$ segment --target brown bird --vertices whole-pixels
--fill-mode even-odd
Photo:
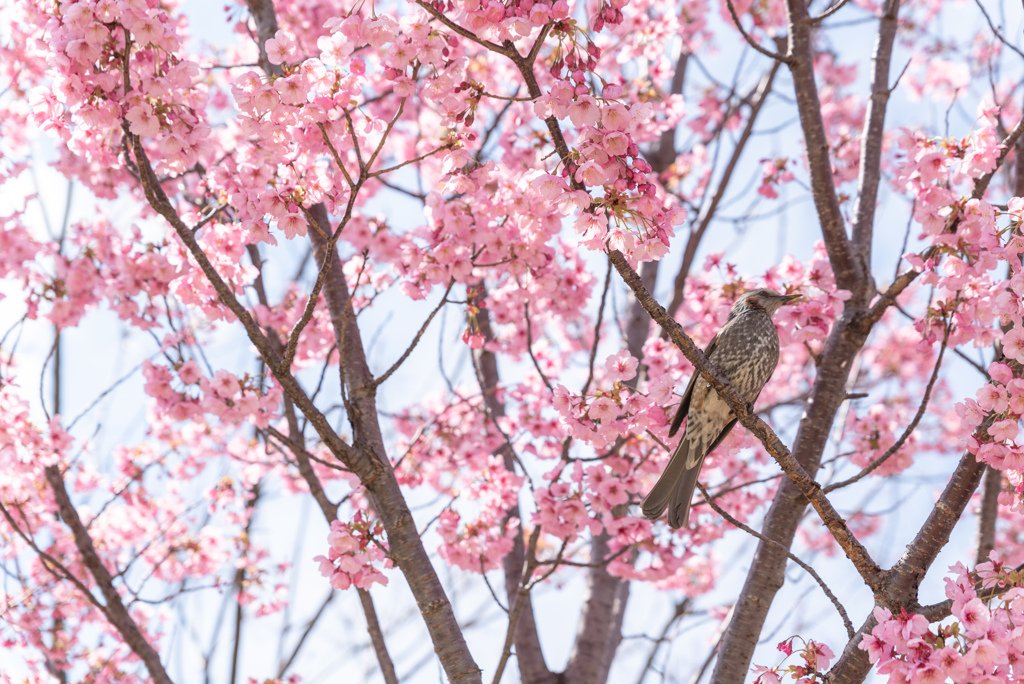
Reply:
[[[673,529],[687,525],[691,500],[704,458],[721,443],[738,421],[730,408],[705,379],[695,370],[689,381],[671,425],[669,436],[673,437],[686,417],[686,429],[665,470],[641,505],[643,514],[654,521],[668,508],[668,523]],[[726,323],[706,347],[705,355],[725,376],[740,395],[753,404],[776,368],[779,357],[779,338],[771,317],[782,306],[801,295],[781,295],[771,289],[756,289],[744,293],[735,303]]]

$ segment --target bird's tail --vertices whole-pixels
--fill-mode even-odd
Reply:
[[[649,519],[656,520],[668,508],[668,524],[674,529],[687,525],[691,501],[703,460],[702,456],[693,468],[686,468],[690,449],[689,439],[684,434],[659,480],[641,504],[642,513]]]

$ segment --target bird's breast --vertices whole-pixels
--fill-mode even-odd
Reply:
[[[771,376],[779,360],[779,341],[776,329],[770,318],[763,312],[755,311],[735,317],[722,329],[715,349],[709,357],[723,372],[737,391],[748,400],[753,401]]]

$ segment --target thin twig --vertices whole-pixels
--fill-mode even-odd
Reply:
[[[493,677],[492,684],[499,684],[511,652],[515,627],[523,607],[526,603],[525,599],[533,585],[529,581],[536,567],[536,550],[541,529],[540,524],[534,528],[529,541],[525,564],[523,570],[523,575],[520,579],[515,603],[511,608],[502,654]]]
[[[741,22],[734,6],[732,0],[726,0],[727,6],[730,14],[738,30],[747,43],[757,51],[766,56],[774,60],[788,64],[790,63],[788,58],[778,53],[765,49],[755,41],[753,39],[742,26]]]
[[[594,339],[591,350],[588,366],[588,377],[581,391],[581,395],[586,395],[593,380],[594,374],[594,366],[596,358],[598,344],[600,337],[600,330],[602,325],[606,299],[609,290],[611,277],[612,267],[611,262],[609,262],[608,268],[600,302],[597,319],[594,330]]]
[[[699,480],[696,484],[707,504],[732,525],[750,534],[765,543],[773,544],[783,550],[790,559],[806,571],[818,584],[840,614],[849,637],[852,639],[855,633],[852,623],[842,605],[814,569],[793,554],[786,546],[775,540],[764,536],[736,519],[717,505]]]
[[[302,332],[311,319],[316,307],[318,299],[324,285],[328,271],[332,262],[331,258],[335,247],[335,240],[329,240],[323,264],[320,266],[314,286],[310,293],[302,315],[290,331],[284,351],[282,363],[282,367],[285,371],[290,368],[296,354],[299,340]],[[317,224],[307,216],[308,223],[314,230],[318,228]]]
[[[982,13],[991,31],[996,38],[1019,56],[1024,58],[1024,53],[1014,45],[1006,40],[1001,34],[995,26],[992,20],[980,0],[975,0],[975,4]]]
[[[820,15],[809,20],[812,26],[819,24],[820,22],[838,12],[841,8],[847,4],[848,0],[839,0],[828,8]]]
[[[371,641],[374,648],[385,684],[398,684],[398,680],[392,660],[386,646],[372,598],[368,590],[361,588],[357,589],[367,622],[368,631],[371,637]]]
[[[390,167],[368,174],[368,178],[376,178],[382,175],[395,171],[408,165],[420,162],[443,150],[450,149],[451,145],[445,144],[438,147],[424,154],[412,159],[402,162]]]
[[[331,141],[325,126],[320,122],[316,122],[322,134],[323,139],[328,148],[331,152],[336,164],[345,177],[350,187],[355,186],[346,168],[343,163],[337,150]]]
[[[331,590],[326,597],[315,614],[307,624],[303,632],[287,660],[278,667],[278,677],[282,679],[301,649],[309,635],[325,610],[335,597],[339,595],[339,592]]]
[[[431,312],[413,339],[409,346],[398,360],[382,375],[373,381],[372,387],[378,387],[390,377],[405,361],[413,351],[424,334],[428,327],[434,317],[448,301],[448,297],[452,288],[455,283],[455,279],[451,278],[441,300],[437,306]]]
[[[553,393],[554,389],[551,383],[542,370],[532,348],[533,339],[532,334],[532,326],[529,308],[529,302],[524,302],[524,313],[527,337],[526,345],[529,356],[540,378],[549,391]]]
[[[477,37],[474,33],[452,21],[442,13],[437,10],[429,3],[422,0],[417,0],[416,4],[426,11],[452,31],[489,50],[503,55],[510,56],[506,47]]]
[[[916,428],[925,413],[932,391],[939,374],[944,353],[947,347],[952,325],[951,321],[946,324],[944,335],[933,371],[925,390],[921,403],[913,419],[896,442],[881,456],[876,459],[856,475],[844,481],[828,485],[823,490],[826,494],[835,490],[858,482],[883,464],[901,448]]]
[[[498,95],[486,92],[487,91],[480,91],[480,95],[487,97],[500,100],[512,102],[529,102],[533,101],[533,98],[527,97],[505,96]]]

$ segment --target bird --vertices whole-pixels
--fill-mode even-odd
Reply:
[[[687,526],[691,500],[702,464],[706,456],[720,444],[736,424],[737,419],[728,405],[695,368],[684,392],[670,427],[669,438],[673,437],[686,418],[686,428],[662,475],[640,505],[645,517],[655,521],[668,509],[668,525],[674,529]],[[722,372],[739,395],[753,404],[777,366],[780,347],[778,335],[772,317],[780,307],[800,297],[796,294],[781,295],[772,289],[761,288],[745,292],[734,303],[727,321],[710,342],[704,352],[708,360]]]

